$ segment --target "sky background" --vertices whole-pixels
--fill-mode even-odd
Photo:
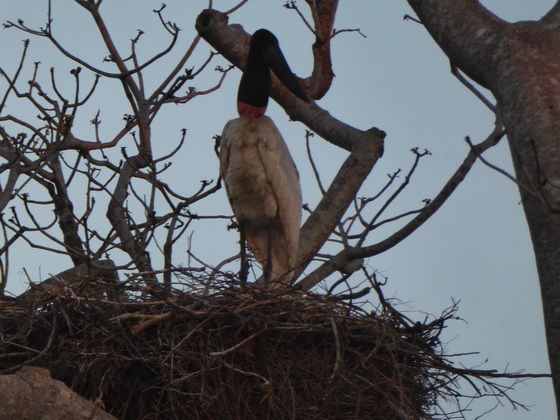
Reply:
[[[451,322],[442,336],[449,353],[478,353],[457,360],[468,367],[537,373],[548,372],[540,294],[532,249],[516,186],[503,176],[479,163],[437,214],[400,245],[367,261],[367,266],[389,278],[384,294],[402,301],[400,309],[418,320],[429,314],[439,314],[455,301],[460,301],[458,315],[464,320]],[[403,20],[403,15],[413,13],[404,0],[354,0],[340,3],[335,29],[359,28],[366,38],[356,33],[343,33],[333,40],[332,47],[335,78],[332,88],[318,104],[340,120],[361,129],[376,127],[386,132],[385,151],[359,195],[373,196],[387,179],[386,174],[407,169],[413,161],[412,146],[430,150],[432,156],[423,159],[407,191],[389,210],[388,217],[420,206],[422,199],[434,197],[469,152],[463,137],[468,136],[477,144],[493,130],[493,115],[449,73],[449,62],[420,24]],[[216,179],[219,170],[212,137],[220,133],[227,120],[236,117],[235,99],[240,73],[237,69],[229,74],[222,88],[214,94],[201,97],[184,106],[169,106],[154,125],[154,148],[156,156],[166,155],[178,142],[183,127],[188,129],[186,147],[173,159],[174,165],[164,176],[187,196],[197,190],[201,179]],[[305,78],[311,70],[310,46],[314,39],[293,11],[283,8],[284,1],[251,1],[229,18],[231,23],[240,23],[249,34],[263,26],[276,34],[294,73]],[[145,60],[169,41],[150,10],[160,7],[160,1],[105,0],[102,9],[118,45],[126,49],[139,28],[145,31],[139,48]],[[86,12],[67,0],[53,1],[54,32],[70,50],[109,71],[111,65],[100,60],[107,55]],[[532,409],[512,411],[506,401],[484,419],[544,420],[556,418],[550,380],[536,379],[518,385],[510,396]],[[68,258],[34,251],[19,244],[12,252],[9,289],[17,295],[26,284],[23,267],[35,282],[70,267]],[[75,123],[75,132],[93,133],[88,121],[101,108],[102,134],[108,137],[122,126],[122,115],[129,112],[115,81],[104,81],[94,100]],[[146,74],[153,88],[187,48],[194,35],[194,20],[208,2],[169,0],[165,16],[183,29],[175,54],[158,62]],[[320,199],[305,152],[304,125],[290,122],[281,108],[271,102],[268,112],[284,135],[301,175],[304,201],[313,206]],[[237,233],[225,230],[226,222],[200,221],[191,228],[193,249],[206,260],[215,264],[237,252]],[[538,19],[554,4],[554,0],[488,0],[481,3],[507,21]],[[28,64],[41,60],[44,74],[55,65],[61,88],[71,92],[71,78],[66,71],[76,66],[58,55],[44,39],[32,39]],[[3,20],[23,19],[28,26],[44,26],[47,2],[0,0]],[[312,141],[312,149],[324,183],[328,184],[347,153],[315,137]],[[22,39],[30,37],[13,29],[0,31],[1,67],[12,73],[17,66]],[[200,214],[232,214],[223,191],[192,208]],[[512,169],[506,141],[484,155],[488,160],[511,173]],[[486,401],[476,401],[466,418],[472,420],[497,404],[491,397]],[[202,41],[187,67],[201,65],[211,49]],[[199,89],[210,88],[220,75],[211,71],[194,81]],[[396,224],[373,233],[372,241],[378,242],[400,226]],[[12,100],[6,112],[26,113],[25,104]],[[230,0],[214,1],[214,8],[225,11],[237,3]],[[213,64],[227,66],[225,60],[218,58]],[[84,73],[84,82],[91,81],[93,76]],[[27,80],[30,76],[33,66],[27,65]]]

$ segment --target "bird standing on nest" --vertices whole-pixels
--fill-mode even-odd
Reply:
[[[239,227],[241,239],[241,279],[246,282],[248,271],[245,246],[246,242],[253,255],[263,268],[265,284],[270,287],[290,283],[297,253],[301,218],[302,198],[298,172],[282,136],[273,122],[265,113],[271,89],[271,70],[288,89],[303,101],[308,102],[307,98],[285,60],[275,36],[265,29],[260,29],[251,36],[249,55],[239,86],[237,108],[240,117],[227,123],[221,136],[220,161],[220,171],[232,209]]]

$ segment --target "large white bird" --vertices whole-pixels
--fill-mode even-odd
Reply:
[[[289,67],[281,51],[276,37],[269,31],[261,29],[253,34],[246,66],[239,85],[237,106],[240,117],[227,123],[221,136],[220,157],[220,171],[232,209],[239,227],[241,238],[241,280],[246,281],[248,268],[245,251],[245,241],[263,269],[265,282],[272,286],[290,283],[297,253],[301,218],[302,198],[298,172],[282,136],[273,122],[265,113],[271,88],[271,69],[288,89],[302,100],[309,101]]]

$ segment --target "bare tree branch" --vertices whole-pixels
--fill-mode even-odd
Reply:
[[[497,126],[495,130],[481,143],[471,148],[466,158],[439,193],[421,213],[391,236],[376,244],[362,247],[358,247],[346,248],[328,261],[323,264],[295,285],[305,290],[310,289],[335,271],[340,270],[351,260],[370,257],[381,253],[393,247],[405,239],[417,229],[433,215],[443,204],[455,190],[464,179],[482,152],[496,145],[505,134],[501,127]]]

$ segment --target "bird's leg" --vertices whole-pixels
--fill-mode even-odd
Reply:
[[[270,285],[270,281],[272,276],[272,245],[271,247],[273,234],[272,223],[269,222],[267,226],[267,255],[266,264],[264,268],[264,280],[267,287]]]
[[[243,222],[238,222],[239,229],[240,233],[240,273],[239,275],[241,283],[245,284],[247,282],[248,274],[248,264],[246,248],[245,226]]]

